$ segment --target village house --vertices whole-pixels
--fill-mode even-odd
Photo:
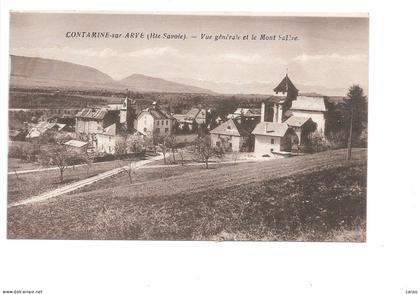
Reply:
[[[84,108],[76,114],[76,126],[75,130],[78,135],[89,135],[103,132],[104,129],[119,120],[119,110],[112,110],[105,108]]]
[[[271,122],[261,122],[255,128],[252,133],[255,137],[255,145],[254,154],[261,156],[265,156],[278,155],[284,152],[290,152],[294,143],[298,140],[296,133],[285,123]]]
[[[155,101],[152,106],[152,107],[142,110],[137,116],[134,122],[134,128],[138,131],[152,137],[157,135],[162,136],[171,135],[174,121],[173,117],[162,110],[158,106]]]
[[[30,140],[39,138],[40,136],[49,131],[54,132],[58,132],[64,130],[65,130],[66,126],[65,124],[55,123],[54,122],[42,121],[30,128],[26,136],[26,139]]]
[[[240,152],[241,151],[247,151],[253,147],[249,145],[250,140],[250,133],[243,128],[236,119],[229,119],[214,129],[210,131],[211,140],[212,146],[222,147],[226,151]]]
[[[187,113],[183,114],[174,114],[173,116],[176,120],[177,121],[179,130],[184,130],[188,129],[188,131],[192,131],[197,128],[201,125],[207,126],[209,118],[209,110],[202,108],[191,108]]]
[[[237,108],[233,113],[228,115],[227,118],[237,118],[249,120],[260,120],[261,114],[261,110],[258,108]]]
[[[310,117],[291,116],[290,118],[285,121],[285,123],[289,128],[293,130],[297,137],[297,142],[294,142],[299,145],[303,145],[307,143],[308,141],[309,134],[313,132],[316,128],[316,124],[314,123]]]
[[[102,153],[115,154],[116,146],[118,143],[124,141],[125,139],[126,132],[121,128],[120,124],[116,123],[113,124],[107,127],[101,132],[96,134],[96,146],[97,152]]]
[[[234,113],[228,115],[227,117],[230,118],[234,118],[242,127],[244,129],[249,132],[253,132],[252,131],[260,121],[261,115],[261,109],[249,108],[237,108]]]
[[[289,111],[292,117],[294,116],[296,117],[311,118],[314,123],[316,124],[316,128],[319,133],[324,134],[325,130],[325,117],[326,109],[325,102],[323,97],[316,97],[298,96],[297,100],[293,101],[291,107]]]
[[[87,153],[89,143],[87,142],[77,140],[73,140],[73,139],[63,143],[63,144],[73,151],[80,154],[84,154]]]

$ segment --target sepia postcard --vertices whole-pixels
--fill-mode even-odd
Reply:
[[[367,183],[369,19],[367,15],[277,15],[193,14],[45,12],[16,12],[10,13],[10,59],[7,235],[9,239],[145,240],[217,240],[366,242],[366,201]]]

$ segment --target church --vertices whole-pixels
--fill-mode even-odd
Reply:
[[[307,141],[310,133],[317,131],[323,135],[325,131],[325,117],[326,109],[325,102],[323,97],[318,97],[300,96],[298,90],[287,75],[282,80],[273,90],[275,95],[265,100],[261,104],[261,116],[260,121],[251,133],[255,136],[255,145],[254,154],[257,156],[273,156],[290,153],[294,146],[304,145]]]

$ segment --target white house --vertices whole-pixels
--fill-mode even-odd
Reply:
[[[317,124],[317,130],[323,135],[325,131],[325,117],[326,109],[325,102],[323,97],[316,97],[298,96],[297,100],[293,101],[290,110],[289,110],[292,116],[302,117],[307,118],[311,118],[313,122]]]
[[[246,144],[248,141],[250,134],[244,129],[241,126],[235,119],[230,119],[223,123],[214,129],[210,131],[211,141],[213,146],[222,147],[227,151],[242,151],[247,148]]]
[[[98,152],[102,152],[110,154],[114,154],[116,145],[119,142],[124,140],[124,136],[120,135],[118,132],[116,123],[115,123],[103,129],[103,132],[99,133],[96,134],[96,138],[97,142],[96,146]]]
[[[134,122],[134,127],[138,132],[144,133],[148,136],[159,135],[169,135],[172,133],[173,123],[173,117],[163,111],[154,103],[153,107],[145,109],[138,114]]]
[[[294,131],[285,123],[269,122],[260,122],[255,128],[252,133],[255,137],[255,145],[254,154],[258,156],[262,156],[266,155],[271,156],[274,154],[280,154],[284,152],[290,152],[291,150],[292,144],[298,140],[296,135]]]

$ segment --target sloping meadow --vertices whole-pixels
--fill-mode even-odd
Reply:
[[[53,199],[43,203],[11,208],[8,212],[8,238],[60,239],[127,239],[150,240],[272,240],[295,241],[364,241],[366,228],[366,160],[357,160],[350,163],[343,162],[337,165],[322,165],[317,169],[306,169],[292,175],[287,174],[264,178],[259,176],[258,181],[240,182],[231,181],[230,185],[217,185],[207,186],[203,189],[186,191],[175,189],[173,194],[136,197],[133,193],[120,194],[127,189],[113,189],[121,193],[111,192],[111,189]],[[142,189],[138,184],[124,188]],[[223,174],[223,168],[219,172]]]

